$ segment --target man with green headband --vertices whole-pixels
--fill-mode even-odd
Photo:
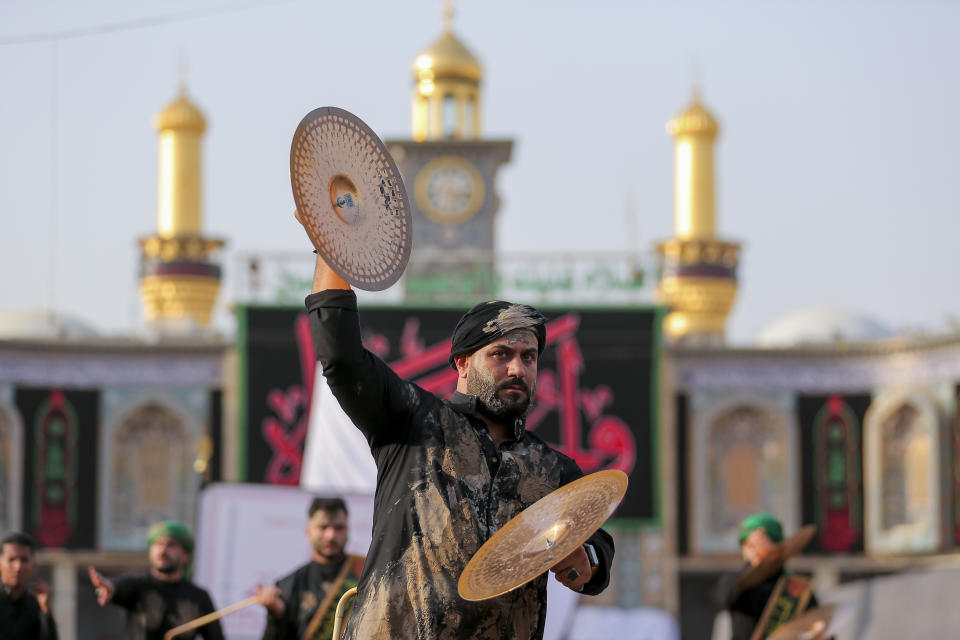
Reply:
[[[214,607],[208,593],[188,579],[194,545],[194,540],[189,530],[181,522],[165,521],[152,526],[148,535],[148,553],[150,570],[146,575],[121,577],[115,582],[101,575],[93,566],[89,567],[90,580],[95,589],[98,603],[103,606],[110,602],[128,610],[124,636],[125,640],[162,640],[166,631],[214,611]],[[219,621],[215,621],[177,637],[186,640],[199,636],[209,640],[224,640]]]
[[[738,535],[742,558],[746,564],[741,573],[725,576],[720,582],[717,589],[717,595],[723,607],[730,612],[732,631],[731,640],[756,640],[768,637],[773,630],[806,610],[817,606],[817,601],[811,590],[809,579],[789,573],[782,567],[782,560],[771,564],[771,575],[760,575],[756,571],[766,560],[768,564],[784,539],[782,524],[774,515],[767,513],[757,513],[746,518],[741,524]],[[745,581],[744,576],[759,575],[763,579]]]

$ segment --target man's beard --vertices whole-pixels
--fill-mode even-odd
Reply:
[[[316,534],[309,537],[310,544],[314,552],[319,556],[328,560],[336,560],[343,556],[345,551],[345,540],[344,545],[338,546],[336,543],[330,544],[325,543],[320,534]],[[332,553],[327,549],[333,549]]]
[[[471,364],[468,369],[467,384],[467,392],[477,397],[477,411],[500,424],[510,424],[525,416],[531,404],[535,388],[531,389],[522,378],[508,378],[497,385],[488,370],[479,369]],[[504,400],[497,393],[507,386],[520,386],[525,392],[523,399],[513,400]]]
[[[334,562],[345,556],[345,547],[338,547],[333,553],[329,553],[325,550],[323,545],[317,544],[312,546],[316,554],[328,562]]]
[[[167,575],[171,575],[175,573],[180,569],[180,565],[173,561],[168,561],[163,563],[156,567],[156,571],[162,574]]]

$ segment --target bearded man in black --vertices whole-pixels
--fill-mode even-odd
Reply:
[[[467,311],[454,331],[449,363],[457,371],[457,391],[447,400],[397,376],[384,362],[363,347],[356,298],[349,285],[318,258],[312,294],[306,300],[315,348],[328,384],[343,409],[367,439],[378,470],[371,545],[360,578],[353,613],[345,629],[344,640],[387,638],[394,640],[539,640],[544,634],[547,574],[503,595],[479,602],[467,602],[457,594],[457,582],[468,561],[491,536],[517,514],[550,492],[584,475],[576,462],[525,429],[525,416],[535,394],[539,357],[546,344],[545,316],[532,307],[500,301],[485,302]],[[612,538],[602,529],[551,569],[562,584],[584,594],[597,594],[608,585],[614,549]]]
[[[109,602],[128,610],[124,636],[125,640],[162,640],[166,631],[214,611],[212,600],[207,592],[187,579],[195,542],[188,529],[178,522],[166,521],[153,526],[148,536],[150,572],[145,575],[123,577],[113,581],[104,577],[93,566],[89,567],[90,580],[96,590],[98,604],[103,607]],[[189,640],[198,636],[208,640],[224,640],[219,621],[214,621],[178,636],[178,640]]]
[[[0,638],[7,640],[57,640],[58,635],[56,625],[50,611],[50,589],[45,583],[34,583],[31,588],[29,584],[35,565],[35,554],[36,544],[32,537],[23,533],[10,533],[0,543]]]
[[[262,640],[330,640],[332,636],[336,607],[341,595],[358,584],[363,557],[346,555],[345,550],[349,531],[347,505],[341,498],[326,498],[318,497],[313,499],[308,510],[306,537],[312,548],[311,561],[279,580],[274,588],[257,586],[256,597],[269,613]]]

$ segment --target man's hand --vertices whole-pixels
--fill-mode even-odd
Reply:
[[[51,591],[48,584],[42,581],[37,581],[32,586],[32,590],[44,615],[50,615],[51,597]]]
[[[570,554],[550,569],[556,574],[556,579],[569,588],[577,592],[581,591],[583,586],[588,583],[593,576],[593,572],[586,552],[581,545]]]
[[[338,289],[347,290],[351,289],[351,285],[332,270],[318,253],[316,262],[312,293],[316,293],[322,291],[332,289]],[[299,209],[295,209],[295,218],[306,230],[306,225],[303,217]]]
[[[95,589],[98,605],[103,606],[111,600],[114,594],[115,589],[113,583],[108,579],[103,576],[92,566],[88,566],[90,580]]]
[[[255,595],[257,602],[267,608],[270,613],[277,617],[282,616],[285,612],[286,607],[284,602],[280,597],[278,588],[274,587],[263,587],[257,583]]]
[[[743,558],[752,566],[757,566],[761,564],[770,553],[776,549],[777,545],[770,539],[765,530],[761,527],[756,529],[749,534],[742,544],[741,551]]]

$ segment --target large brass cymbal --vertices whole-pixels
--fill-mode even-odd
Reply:
[[[777,544],[763,559],[758,565],[747,568],[740,576],[736,583],[736,590],[742,591],[762,582],[778,573],[783,567],[787,559],[799,553],[812,539],[816,532],[816,527],[812,525],[805,525],[792,536]]]
[[[518,514],[481,546],[468,563],[459,579],[458,592],[463,599],[474,601],[485,600],[508,592],[539,576],[583,544],[612,514],[624,496],[628,483],[626,474],[617,470],[604,470],[583,477],[551,492]]]
[[[397,166],[382,142],[366,124],[351,113],[335,107],[322,107],[309,112],[300,123],[294,135],[290,155],[290,172],[294,198],[301,221],[319,254],[336,273],[353,286],[374,291],[389,288],[402,274],[410,257],[412,232],[409,200]]]
[[[821,640],[832,636],[853,617],[855,606],[851,604],[830,604],[808,610],[793,620],[779,627],[769,636],[769,640]]]

